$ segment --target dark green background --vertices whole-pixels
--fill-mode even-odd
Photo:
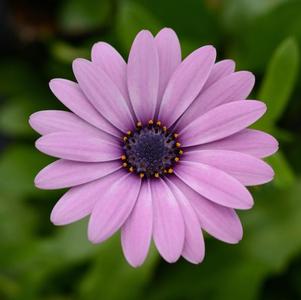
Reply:
[[[151,0],[136,1],[132,0],[114,1],[105,0],[21,1],[10,0],[0,2],[0,166],[0,299],[45,300],[79,300],[144,299],[173,300],[200,299],[289,300],[301,299],[301,108],[301,86],[299,62],[299,51],[301,44],[301,1],[285,0]],[[172,265],[165,263],[152,248],[148,261],[140,268],[134,270],[125,261],[122,254],[118,235],[101,245],[89,245],[86,235],[86,220],[64,227],[55,227],[48,221],[51,209],[63,191],[39,191],[33,185],[33,179],[36,173],[53,159],[39,153],[34,147],[34,140],[38,137],[28,126],[28,116],[37,110],[62,108],[48,89],[48,81],[55,77],[73,78],[71,71],[71,61],[77,57],[89,57],[89,50],[95,41],[103,40],[111,43],[126,57],[135,34],[142,29],[149,29],[155,34],[161,27],[170,26],[177,31],[183,48],[183,55],[204,44],[214,44],[218,51],[218,59],[231,58],[237,61],[237,70],[248,69],[255,73],[257,80],[255,89],[251,98],[258,98],[268,103],[268,113],[256,127],[272,133],[280,142],[280,152],[269,160],[276,172],[275,181],[262,187],[251,188],[257,203],[252,210],[240,213],[245,230],[244,238],[239,245],[228,245],[207,237],[205,262],[197,266],[181,261]]]

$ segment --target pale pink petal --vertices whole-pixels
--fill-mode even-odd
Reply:
[[[99,112],[104,117],[116,127],[125,133],[132,128],[135,123],[124,98],[116,85],[108,75],[96,64],[94,64],[84,59],[76,59],[73,63],[73,71],[81,89],[94,106]]]
[[[257,185],[266,183],[272,180],[274,175],[273,169],[269,165],[263,161],[250,155],[238,152],[231,151],[225,150],[198,150],[194,151],[187,151],[181,160],[187,161],[191,161],[209,165],[217,168],[225,172],[234,177],[238,180],[243,184],[247,186]]]
[[[155,42],[151,32],[144,30],[139,32],[132,45],[129,56],[127,70],[127,81],[130,98],[135,113],[138,120],[144,123],[154,118],[157,103],[159,84],[159,59]]]
[[[167,180],[168,184],[176,199],[178,203],[181,210],[185,225],[185,238],[184,245],[182,253],[182,256],[190,262],[196,264],[200,263],[203,259],[205,254],[205,246],[200,224],[194,210],[185,195],[172,180]]]
[[[117,137],[120,137],[121,133],[112,125],[96,110],[83,93],[79,87],[77,83],[68,80],[62,79],[52,79],[49,84],[50,88],[55,96],[68,108],[74,113],[84,120],[88,122],[96,127]]]
[[[201,93],[190,106],[179,121],[176,128],[183,128],[190,124],[192,120],[197,118],[212,109],[220,105],[225,104],[229,102],[241,100],[246,99],[253,87],[255,81],[254,76],[252,73],[244,71],[234,73],[222,78],[213,84],[207,89],[202,91]]]
[[[202,228],[206,231],[211,235],[218,239],[228,243],[238,243],[242,238],[243,232],[241,223],[238,216],[233,209],[222,206],[215,203],[203,197],[188,186],[183,182],[177,178],[172,178],[175,184],[182,192],[187,198],[197,214]]]
[[[179,206],[173,194],[168,186],[162,179],[158,179],[151,182],[153,206],[153,237],[157,248],[163,258],[170,263],[177,261],[183,251],[185,231],[185,226],[182,214]]]
[[[56,225],[65,225],[74,222],[83,218],[90,214],[97,201],[99,201],[100,197],[108,188],[112,184],[122,176],[123,172],[121,171],[117,171],[107,176],[91,182],[78,186],[72,188],[62,196],[60,200],[56,204],[53,209],[51,215],[51,221]]]
[[[244,101],[236,101],[219,106],[211,110],[193,121],[179,132],[184,146],[192,146],[206,143],[221,139],[236,133],[252,124],[264,114],[266,110],[266,105],[262,102],[254,100],[246,100]]]
[[[113,143],[117,143],[117,139],[111,135],[102,131],[95,127],[84,121],[76,115],[70,112],[65,111],[53,110],[47,110],[45,111],[40,111],[35,113],[30,116],[29,122],[32,128],[36,131],[42,135],[45,135],[51,133],[65,131],[76,132],[80,132],[84,134],[95,136],[112,142]]]
[[[139,195],[136,203],[130,215],[122,227],[121,236],[122,246],[124,254],[127,260],[133,267],[137,267],[143,264],[148,252],[151,240],[152,235],[153,213],[151,192],[150,185],[150,181],[143,181],[141,187]]]
[[[122,176],[110,185],[108,185],[106,190],[99,194],[99,199],[96,205],[93,209],[90,219],[88,229],[88,234],[89,240],[93,243],[99,243],[107,239],[119,229],[124,223],[130,214],[135,204],[140,190],[141,180],[138,176],[124,172]]]
[[[159,111],[158,119],[162,121],[167,127],[171,126],[183,113],[189,106],[197,96],[201,90],[207,79],[214,64],[216,53],[215,49],[211,46],[204,46],[191,53],[175,70],[166,88]]]
[[[237,179],[218,169],[204,164],[193,162],[181,161],[175,169],[175,174],[183,181],[192,188],[203,196],[221,205],[233,208],[242,209],[248,209],[252,207],[253,201],[251,194]]]
[[[59,132],[57,133],[53,133],[40,137],[36,142],[36,148],[42,152],[49,155],[60,158],[71,160],[87,162],[99,162],[112,160],[120,158],[121,154],[121,149],[114,144],[98,137],[92,136],[87,136],[80,133],[70,132]]]
[[[62,160],[57,160],[47,166],[38,173],[35,179],[35,184],[38,188],[43,189],[57,189],[70,187],[86,183],[97,179],[105,176],[116,171],[121,168],[121,164],[119,161],[115,161],[95,163],[78,162],[74,161]]]
[[[225,59],[215,64],[214,65],[208,78],[205,84],[204,83],[203,91],[204,91],[210,86],[223,77],[229,75],[235,71],[235,63],[234,61],[229,59]]]
[[[93,45],[92,50],[91,57],[93,62],[99,65],[102,69],[112,80],[116,84],[123,96],[126,101],[129,108],[132,109],[129,97],[127,88],[126,69],[126,63],[122,56],[121,56],[117,50],[107,43],[103,42],[99,42]]]
[[[261,131],[252,129],[244,129],[244,130],[223,139],[213,142],[189,148],[189,149],[200,150],[229,150],[241,152],[260,158],[263,158],[271,155],[278,150],[278,143],[276,139],[271,135]]]
[[[159,69],[160,73],[159,80],[159,90],[158,97],[157,114],[159,109],[165,89],[173,72],[174,72],[176,68],[181,62],[181,47],[178,38],[176,34],[172,29],[168,28],[164,28],[156,35],[155,39],[155,43],[157,47],[159,58]]]

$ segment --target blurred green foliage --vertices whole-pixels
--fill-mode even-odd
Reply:
[[[0,63],[0,197],[0,300],[35,300],[156,299],[173,300],[200,299],[215,300],[240,299],[289,300],[301,299],[301,121],[301,82],[299,78],[299,51],[301,44],[301,2],[294,0],[207,0],[167,1],[127,0],[74,0],[52,1],[6,1],[5,18],[1,18],[3,32]],[[86,238],[87,219],[65,227],[57,228],[50,224],[49,217],[52,206],[64,191],[39,191],[33,185],[33,178],[38,171],[52,160],[34,149],[34,141],[37,136],[28,126],[28,116],[36,110],[63,108],[51,94],[47,85],[49,80],[54,77],[72,78],[71,63],[75,57],[89,57],[92,44],[100,39],[110,42],[126,57],[133,38],[138,31],[146,27],[154,33],[164,26],[173,27],[178,33],[183,49],[183,56],[202,44],[211,43],[217,47],[219,59],[226,57],[234,59],[237,63],[237,69],[248,69],[256,73],[257,83],[253,97],[265,101],[268,106],[268,113],[255,127],[270,132],[279,139],[281,151],[269,159],[276,172],[275,181],[265,186],[251,189],[257,202],[253,210],[240,213],[246,235],[239,245],[226,245],[207,236],[205,261],[199,267],[181,261],[173,266],[163,262],[153,248],[145,265],[138,269],[131,268],[123,258],[118,235],[100,245],[91,245]]]

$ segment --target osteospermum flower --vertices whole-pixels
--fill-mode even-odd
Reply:
[[[246,100],[254,84],[254,75],[245,71],[234,72],[234,61],[224,60],[216,63],[216,52],[213,46],[205,46],[196,50],[182,61],[180,45],[176,34],[170,29],[163,29],[154,38],[149,31],[141,31],[136,37],[131,48],[127,64],[114,48],[102,41],[94,45],[92,51],[92,60],[76,59],[73,64],[73,70],[77,83],[63,79],[51,80],[50,87],[55,96],[73,112],[51,110],[34,113],[30,118],[30,124],[42,137],[37,140],[36,146],[40,151],[59,159],[42,170],[35,179],[36,186],[43,189],[70,188],[56,204],[51,214],[51,221],[57,225],[66,225],[90,215],[88,230],[89,240],[94,243],[103,242],[120,229],[123,252],[129,263],[134,266],[141,265],[145,259],[152,239],[161,255],[167,262],[175,262],[181,256],[193,263],[200,263],[204,256],[203,230],[218,239],[228,243],[237,243],[242,237],[243,230],[235,209],[250,209],[254,200],[246,187],[270,182],[274,174],[272,168],[261,159],[277,151],[277,142],[272,136],[260,131],[246,128],[265,114],[266,104],[256,100]]]

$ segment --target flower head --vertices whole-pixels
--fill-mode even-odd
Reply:
[[[250,209],[253,204],[253,198],[245,186],[260,185],[273,179],[273,169],[261,159],[274,153],[278,147],[277,141],[270,135],[260,131],[246,128],[262,116],[266,110],[265,104],[256,100],[246,100],[254,85],[254,75],[245,71],[234,72],[234,61],[224,60],[216,63],[216,50],[211,46],[205,46],[196,50],[182,61],[179,40],[172,29],[163,29],[154,38],[149,31],[141,31],[134,40],[127,64],[115,49],[102,41],[94,45],[92,51],[92,60],[76,59],[72,66],[77,83],[62,79],[55,79],[50,82],[50,87],[55,96],[72,112],[51,110],[36,112],[30,118],[30,125],[43,136],[37,140],[36,146],[40,151],[60,159],[41,170],[35,180],[36,186],[43,189],[70,188],[55,205],[51,215],[52,222],[57,225],[66,225],[89,215],[88,237],[91,242],[99,243],[107,239],[120,229],[123,251],[129,263],[134,266],[140,266],[145,260],[152,238],[163,259],[173,263],[181,256],[193,263],[200,263],[204,256],[203,230],[226,243],[237,243],[242,237],[242,226],[234,209]]]

